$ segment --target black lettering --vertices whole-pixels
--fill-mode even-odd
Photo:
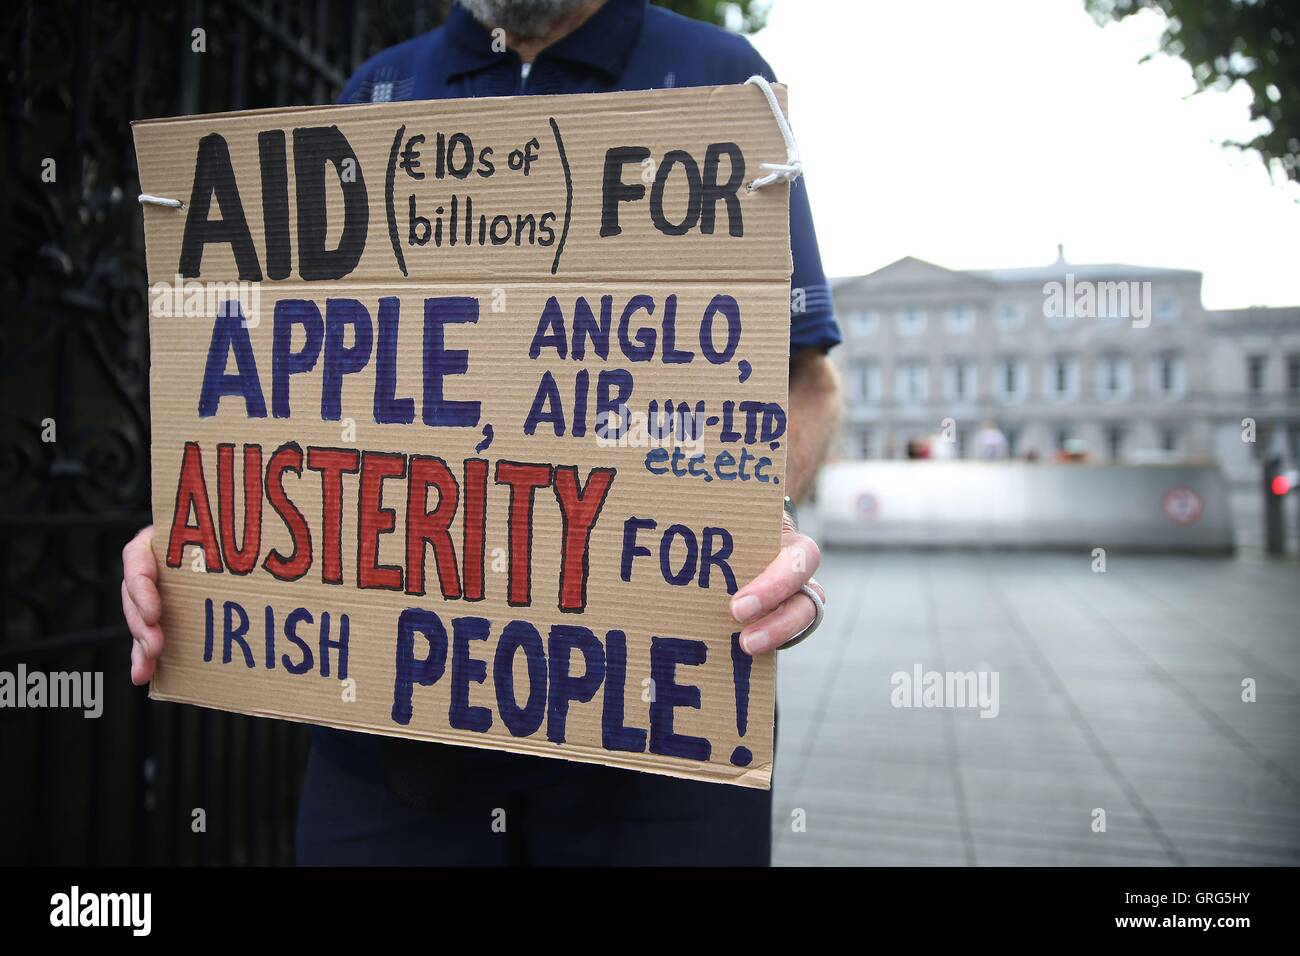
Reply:
[[[240,281],[261,281],[262,273],[240,198],[226,140],[219,133],[210,133],[199,141],[196,157],[193,185],[186,221],[179,266],[180,275],[190,278],[201,275],[201,261],[205,245],[210,242],[231,243]],[[213,220],[208,218],[211,202],[215,194],[223,218]]]
[[[294,129],[294,144],[300,277],[308,281],[339,279],[349,274],[357,265],[364,250],[369,219],[367,194],[359,161],[347,140],[337,126]],[[344,203],[344,223],[338,247],[332,250],[326,249],[327,217],[325,182],[325,165],[332,162],[338,172]]]
[[[637,146],[624,146],[609,149],[606,154],[603,173],[601,226],[600,233],[601,238],[619,235],[622,231],[618,219],[618,203],[637,201],[643,198],[646,190],[643,183],[626,184],[622,180],[623,167],[630,163],[640,164],[650,156],[649,148]]]
[[[743,155],[737,144],[729,142],[709,144],[704,162],[700,227],[701,234],[710,234],[714,232],[716,204],[719,200],[725,202],[728,220],[728,234],[733,237],[743,237],[743,227],[741,205],[737,194],[745,174],[745,163]],[[719,184],[717,178],[722,154],[729,158],[729,177],[725,183]]]
[[[657,172],[651,193],[650,210],[652,221],[659,231],[667,235],[680,236],[693,229],[699,220],[701,211],[701,177],[699,168],[693,157],[685,150],[672,150],[666,153]],[[686,174],[688,191],[687,209],[683,219],[677,223],[671,223],[664,214],[663,201],[665,188],[673,167],[680,163]]]
[[[259,132],[258,137],[259,159],[262,181],[262,203],[266,249],[266,271],[268,279],[277,280],[288,278],[292,269],[291,256],[286,139],[284,131],[278,129]]]

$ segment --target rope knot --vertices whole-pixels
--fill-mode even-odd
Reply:
[[[755,85],[762,91],[771,109],[786,146],[787,154],[785,163],[761,163],[759,167],[769,173],[749,183],[746,189],[751,192],[777,181],[791,182],[802,174],[802,165],[792,131],[786,118],[782,112],[774,91],[767,79],[759,75],[755,75],[746,80],[746,85]]]

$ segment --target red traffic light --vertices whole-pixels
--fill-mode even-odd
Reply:
[[[1278,474],[1273,477],[1271,483],[1271,491],[1276,496],[1285,496],[1291,489],[1291,482],[1288,476],[1284,474]]]

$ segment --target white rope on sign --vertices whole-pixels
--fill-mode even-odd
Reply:
[[[180,200],[146,194],[139,194],[138,201],[141,204],[149,204],[175,208],[185,208],[185,203]]]
[[[801,174],[802,168],[797,146],[792,131],[769,82],[762,75],[755,75],[746,80],[746,85],[755,85],[762,91],[767,100],[785,143],[787,151],[786,163],[761,163],[760,168],[769,171],[767,175],[748,183],[747,189],[751,192],[777,181],[791,182]]]

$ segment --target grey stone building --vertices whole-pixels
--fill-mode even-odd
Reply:
[[[971,441],[984,421],[998,425],[1013,457],[1050,457],[1067,449],[1101,463],[1184,462],[1217,459],[1234,482],[1255,480],[1258,457],[1271,450],[1293,463],[1300,459],[1300,307],[1213,311],[1202,308],[1200,272],[1119,264],[1071,264],[1062,257],[1045,267],[957,271],[907,257],[864,276],[835,280],[833,293],[846,344],[834,353],[844,379],[848,409],[839,452],[847,459],[904,457],[909,439],[927,439],[937,455],[971,457],[979,453]]]

